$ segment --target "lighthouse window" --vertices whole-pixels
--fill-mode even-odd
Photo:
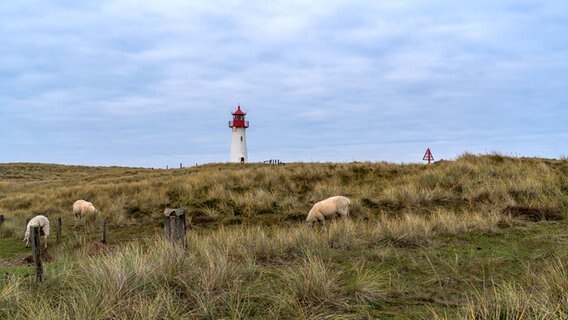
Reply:
[[[243,137],[241,135],[240,140],[243,141]]]

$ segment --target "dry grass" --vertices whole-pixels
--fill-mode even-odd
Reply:
[[[251,165],[213,165],[184,169],[168,170],[74,167],[50,165],[0,165],[0,211],[18,219],[41,213],[71,219],[71,204],[78,199],[86,199],[94,203],[106,219],[117,225],[127,225],[134,220],[155,219],[165,207],[187,207],[198,222],[221,224],[247,223],[281,223],[287,220],[301,220],[313,203],[331,195],[343,194],[353,198],[352,214],[366,217],[384,214],[399,214],[408,210],[420,214],[429,214],[440,209],[467,209],[471,212],[503,209],[507,207],[519,207],[537,210],[552,210],[556,213],[564,213],[568,205],[566,193],[568,184],[565,180],[566,161],[506,158],[498,155],[476,156],[465,154],[454,162],[447,161],[428,166],[372,163],[332,164],[289,164],[285,166]]]
[[[441,236],[456,235],[473,231],[493,232],[499,221],[492,217],[457,223],[444,212],[426,218],[415,215],[405,215],[401,218],[382,217],[379,221],[340,221],[329,224],[328,230],[311,229],[303,225],[284,227],[243,226],[222,228],[212,231],[192,232],[188,235],[189,251],[156,239],[132,242],[112,251],[100,251],[95,256],[84,250],[61,249],[53,254],[58,257],[47,270],[46,281],[39,286],[16,277],[0,282],[0,318],[29,319],[41,316],[48,319],[156,319],[169,318],[230,319],[350,318],[357,319],[370,317],[376,309],[392,303],[397,297],[409,295],[408,288],[393,280],[400,271],[384,267],[392,257],[384,256],[379,264],[365,262],[364,257],[371,252],[391,252],[389,247],[412,251],[416,248],[437,248],[436,239]],[[543,297],[563,297],[566,271],[564,264],[559,263],[548,270],[548,282],[535,278],[533,282],[544,288]],[[495,310],[485,310],[496,304],[483,293],[476,297],[475,292],[464,313],[486,314]],[[436,285],[448,275],[460,278],[459,261],[450,266],[451,272],[442,272],[438,262],[427,259],[437,279],[426,286]],[[502,305],[517,310],[512,301],[503,300],[504,291],[499,298]],[[511,289],[499,285],[498,290]]]
[[[4,282],[0,297],[0,318],[27,319],[42,316],[47,318],[70,319],[144,318],[189,317],[217,319],[230,317],[235,319],[298,316],[309,319],[316,314],[331,314],[330,310],[353,316],[349,302],[377,301],[383,297],[387,283],[383,274],[374,274],[360,264],[353,269],[353,281],[344,276],[334,264],[326,260],[327,243],[325,234],[316,233],[303,227],[268,230],[270,234],[258,233],[256,228],[223,229],[206,234],[188,236],[192,248],[189,252],[159,240],[132,243],[111,254],[88,258],[79,252],[72,253],[75,257],[61,257],[58,270],[48,269],[47,282],[39,286],[24,284],[19,278]],[[250,242],[267,244],[261,247],[250,246]],[[266,253],[267,248],[276,248],[273,253]],[[283,267],[274,268],[274,262]],[[343,282],[348,284],[342,292]]]
[[[99,168],[20,164],[0,165],[0,212],[9,218],[0,230],[0,249],[19,240],[25,217],[39,213],[63,217],[67,232],[63,244],[49,249],[54,260],[46,265],[46,281],[38,286],[29,278],[11,275],[0,280],[0,319],[149,319],[180,318],[217,319],[363,319],[405,315],[440,318],[539,318],[566,319],[566,264],[565,239],[558,232],[565,229],[568,206],[568,161],[510,158],[497,155],[477,156],[466,154],[455,161],[440,162],[429,166],[380,163],[256,165],[211,165],[177,170],[159,170],[124,168]],[[331,222],[326,231],[301,224],[313,202],[338,193],[352,198],[352,220]],[[186,207],[196,226],[187,236],[188,250],[174,247],[151,235],[159,228],[163,207]],[[71,205],[79,197],[93,202],[102,213],[77,222],[72,216]],[[94,245],[93,236],[103,218],[110,222],[113,246]],[[118,240],[134,240],[117,246]]]
[[[524,266],[523,276],[519,282],[507,281],[500,283],[493,283],[482,289],[474,289],[471,297],[461,312],[456,314],[464,319],[565,319],[568,315],[568,258],[551,259],[549,264],[537,268],[530,266]]]

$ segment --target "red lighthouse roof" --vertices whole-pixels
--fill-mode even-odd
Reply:
[[[233,117],[233,121],[229,121],[229,127],[234,128],[248,128],[249,124],[249,122],[245,120],[245,117],[246,113],[241,110],[240,105],[238,105],[238,109],[233,112],[232,113]]]
[[[246,113],[241,110],[240,106],[239,104],[237,110],[232,113],[232,115],[246,115]]]

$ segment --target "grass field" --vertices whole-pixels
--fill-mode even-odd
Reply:
[[[130,168],[65,166],[41,164],[0,164],[0,213],[8,218],[0,232],[0,314],[1,319],[173,319],[177,318],[228,319],[567,319],[568,311],[568,160],[510,158],[496,154],[477,156],[466,153],[454,161],[443,161],[431,165],[375,163],[299,163],[282,166],[217,164],[173,170]],[[32,268],[20,262],[28,252],[21,241],[25,218],[39,213],[64,219],[63,244],[55,245],[51,236],[45,281],[40,284],[33,283]],[[338,194],[350,197],[352,220],[332,222],[326,230],[306,228],[302,222],[314,201]],[[186,250],[170,246],[161,239],[161,212],[167,207],[184,207],[192,218],[193,229],[188,230]],[[84,198],[100,209],[100,214],[76,220],[71,211],[72,202]],[[99,223],[105,218],[109,223],[109,245],[97,244]]]

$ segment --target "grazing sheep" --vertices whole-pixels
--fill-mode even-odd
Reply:
[[[338,214],[343,218],[349,217],[349,207],[350,201],[347,197],[341,196],[334,196],[318,202],[314,204],[312,208],[309,212],[306,221],[310,225],[312,225],[319,220],[325,229],[325,219],[334,217]]]
[[[97,211],[93,205],[93,204],[87,201],[83,200],[78,200],[74,202],[73,207],[73,212],[77,218],[81,218],[83,215],[96,213]]]
[[[31,219],[27,224],[25,234],[24,241],[26,241],[26,247],[30,247],[31,246],[30,241],[31,232],[31,228],[36,227],[40,227],[40,237],[43,233],[45,241],[45,247],[47,250],[47,236],[48,236],[50,232],[49,221],[46,217],[42,215],[38,215]]]

